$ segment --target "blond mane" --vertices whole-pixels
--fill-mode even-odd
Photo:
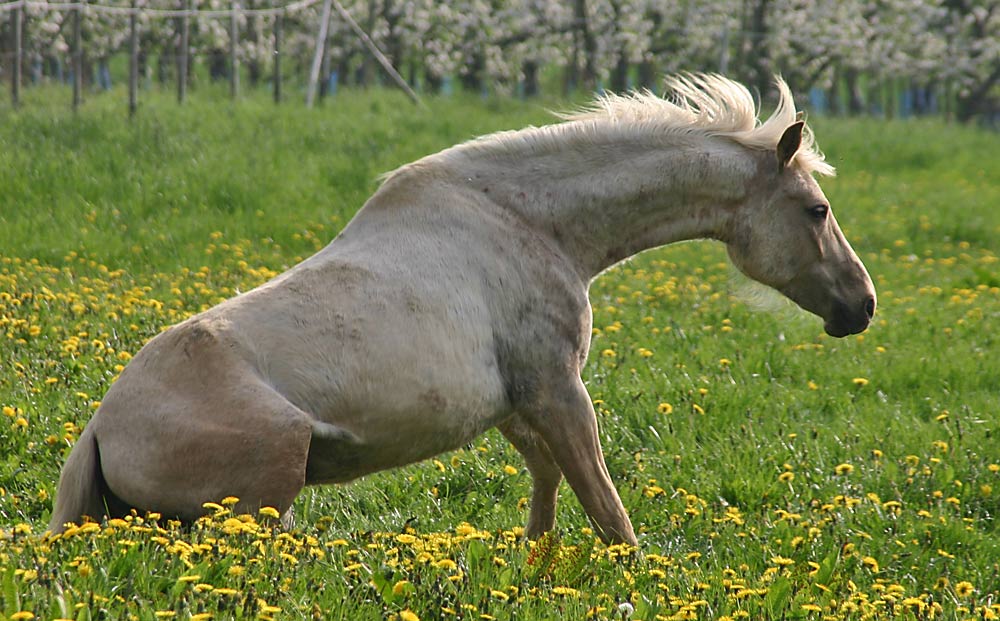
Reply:
[[[759,111],[752,95],[743,85],[717,74],[684,74],[666,78],[666,87],[672,98],[662,98],[648,91],[619,95],[608,93],[597,98],[593,104],[576,112],[559,116],[568,121],[612,122],[616,125],[656,132],[684,132],[726,137],[751,149],[774,150],[786,128],[796,122],[798,116],[790,89],[780,77],[774,78],[779,94],[778,105],[766,121],[759,122]],[[836,172],[817,148],[813,135],[807,126],[804,130],[800,149],[793,161],[809,172],[831,176]]]
[[[626,142],[650,138],[678,136],[724,137],[748,148],[758,150],[775,150],[784,131],[799,119],[790,89],[780,77],[775,78],[780,97],[777,107],[766,121],[759,122],[759,111],[752,95],[743,85],[717,74],[690,73],[666,78],[666,87],[673,97],[663,98],[648,91],[619,95],[608,93],[597,98],[592,104],[574,112],[555,115],[566,122],[514,130],[501,131],[477,137],[383,174],[378,178],[382,183],[405,170],[423,169],[435,163],[460,161],[470,156],[512,156],[520,158],[530,153],[559,152],[580,144],[590,145],[599,137],[617,137]],[[803,131],[801,145],[792,162],[809,173],[832,175],[836,172],[816,146],[811,130],[806,126]]]

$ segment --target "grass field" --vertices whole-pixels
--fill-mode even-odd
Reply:
[[[195,99],[181,109],[168,98],[149,97],[134,122],[126,121],[119,98],[93,100],[74,117],[61,102],[0,113],[0,619],[555,619],[1000,619],[1000,346],[1000,160],[997,134],[932,122],[813,120],[817,136],[840,176],[822,181],[839,220],[876,282],[881,307],[868,333],[839,341],[823,335],[821,321],[782,304],[762,312],[716,243],[696,242],[650,251],[605,273],[591,288],[596,333],[584,378],[597,405],[608,466],[639,533],[639,550],[597,545],[579,504],[563,485],[558,534],[534,546],[520,539],[531,481],[518,456],[495,431],[440,459],[376,475],[346,486],[307,489],[296,503],[297,529],[283,533],[267,515],[232,517],[224,506],[188,531],[153,515],[81,527],[56,540],[42,538],[62,461],[111,382],[142,344],[164,327],[271,277],[326,244],[373,191],[378,173],[477,134],[549,121],[543,105],[502,100],[440,99],[422,113],[396,93],[345,93],[315,112],[250,98],[235,106]]]

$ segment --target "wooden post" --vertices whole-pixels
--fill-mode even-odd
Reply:
[[[20,88],[23,57],[22,42],[22,7],[18,6],[11,11],[12,26],[14,42],[14,64],[12,74],[11,92],[12,96],[12,103],[15,108],[19,106]]]
[[[232,99],[237,99],[239,95],[239,76],[238,43],[239,34],[238,19],[239,4],[238,0],[234,0],[231,7],[230,32],[230,59],[231,63],[230,72],[230,94]]]
[[[72,108],[74,112],[78,110],[82,96],[82,48],[81,25],[81,17],[82,7],[75,7],[73,12],[72,37],[73,35],[72,54],[73,80],[73,93]]]
[[[283,21],[284,14],[280,12],[275,15],[274,29],[273,58],[274,65],[273,68],[273,92],[274,102],[278,105],[281,101],[281,81],[282,77],[281,72],[281,44]]]
[[[354,20],[338,0],[332,0],[333,3],[341,18],[346,21],[371,54],[379,63],[390,77],[408,96],[415,104],[421,107],[425,107],[422,101],[419,97],[399,74],[366,33],[360,27]]]
[[[319,27],[316,40],[315,51],[312,63],[307,91],[306,102],[308,108],[312,107],[315,99],[318,80],[326,41],[331,10],[331,0],[324,0],[321,15]]]
[[[178,53],[178,78],[177,89],[178,103],[183,104],[186,98],[188,66],[189,26],[189,15],[191,4],[190,0],[182,0],[180,2],[183,12],[180,18],[180,39]]]
[[[137,21],[136,0],[131,0],[130,6],[131,10],[129,16],[130,37],[129,50],[129,100],[128,104],[129,118],[134,117],[137,109],[138,67],[138,32]]]

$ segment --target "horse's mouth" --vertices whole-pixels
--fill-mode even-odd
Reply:
[[[835,304],[830,318],[824,324],[825,333],[833,337],[840,338],[864,332],[870,325],[875,309],[875,301],[873,297],[866,299],[857,311],[842,303]]]

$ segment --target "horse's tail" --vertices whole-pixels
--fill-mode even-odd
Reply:
[[[102,490],[103,486],[103,474],[101,470],[99,449],[91,427],[87,427],[83,432],[71,451],[61,474],[49,529],[53,535],[65,531],[65,524],[69,522],[79,523],[84,516],[100,520],[106,512]]]

